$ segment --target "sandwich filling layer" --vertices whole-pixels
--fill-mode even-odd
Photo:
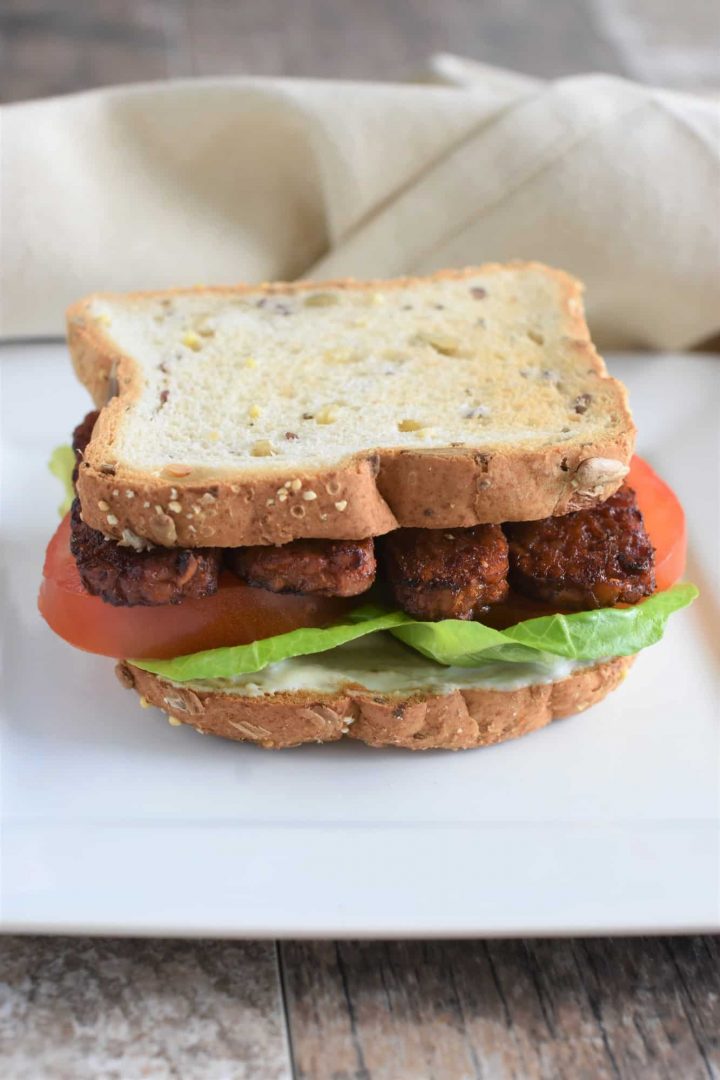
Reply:
[[[506,601],[511,587],[518,594],[569,610],[582,610],[622,603],[635,603],[655,590],[653,552],[633,490],[625,485],[602,504],[561,516],[534,521],[451,529],[400,528],[383,537],[354,540],[295,540],[287,544],[230,548],[162,548],[131,534],[118,543],[84,522],[79,499],[74,500],[71,517],[71,550],[87,591],[116,606],[149,606],[179,603],[186,598],[203,598],[217,592],[220,571],[225,566],[249,585],[278,593],[347,597],[362,595],[374,585],[379,565],[379,579],[396,604],[413,617],[429,620],[481,618],[494,606]],[[98,414],[90,413],[74,431],[73,447],[80,463]]]
[[[222,692],[249,697],[300,691],[332,693],[344,690],[359,689],[380,693],[410,696],[416,693],[448,693],[453,691],[479,688],[509,691],[535,685],[546,685],[566,678],[575,672],[602,662],[597,660],[582,661],[559,657],[544,656],[544,662],[526,662],[522,663],[490,662],[476,668],[452,666],[445,667],[406,648],[387,633],[381,632],[322,653],[292,658],[270,665],[255,673],[226,678],[198,680],[172,684],[193,690]]]
[[[615,657],[630,656],[660,639],[669,615],[690,603],[698,591],[691,585],[675,585],[684,567],[685,541],[683,514],[673,494],[642,460],[634,459],[629,478],[650,521],[648,531],[631,487],[624,487],[599,506],[539,521],[443,530],[399,529],[385,537],[354,541],[299,540],[282,546],[202,549],[121,544],[86,525],[78,498],[48,548],[39,608],[54,630],[77,646],[123,659],[176,685],[223,688],[244,697],[304,689],[331,692],[347,687],[407,696],[434,687],[511,689],[560,682],[583,668]],[[76,431],[75,448],[53,454],[52,470],[67,482],[69,502],[75,494],[70,473],[93,426],[90,416]]]
[[[695,586],[676,584],[684,564],[684,522],[677,499],[645,462],[635,458],[628,477],[649,520],[648,531],[629,485],[595,508],[533,522],[454,529],[398,529],[389,536],[361,541],[296,541],[276,548],[190,549],[119,543],[86,525],[77,498],[47,550],[39,609],[57,632],[78,647],[122,659],[175,685],[226,688],[242,699],[294,689],[333,693],[344,688],[410,696],[435,687],[508,689],[565,683],[568,677],[611,658],[629,656],[659,640],[670,614],[693,601]],[[93,421],[89,416],[76,433],[76,450],[60,448],[53,456],[52,469],[67,484],[68,504],[74,496],[71,474]]]

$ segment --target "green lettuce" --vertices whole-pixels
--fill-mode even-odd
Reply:
[[[324,652],[375,632],[389,630],[411,620],[401,612],[385,612],[370,606],[352,611],[346,619],[327,628],[299,629],[244,645],[212,649],[169,660],[131,660],[134,665],[177,682],[231,677],[260,671],[270,664],[295,657]]]
[[[444,666],[477,667],[490,662],[550,664],[555,656],[588,661],[633,654],[661,639],[669,615],[692,602],[699,592],[692,584],[682,584],[655,594],[637,606],[547,616],[524,621],[501,632],[479,623],[449,620],[433,623],[419,622],[400,612],[387,611],[375,605],[366,605],[349,614],[343,621],[323,629],[300,629],[246,645],[209,650],[170,660],[132,660],[136,666],[176,682],[232,678],[260,671],[270,664],[295,657],[325,652],[351,641],[381,631],[389,631],[409,647]]]
[[[393,634],[423,655],[445,665],[473,667],[486,662],[537,662],[544,654],[582,661],[631,655],[659,641],[663,635],[667,620],[672,613],[690,604],[699,593],[693,584],[684,583],[654,594],[641,603],[627,608],[606,608],[563,615],[557,614],[525,620],[501,632],[478,623],[449,620],[433,623],[414,622],[394,628]]]
[[[68,512],[74,498],[74,491],[72,481],[72,474],[75,464],[75,453],[70,445],[60,445],[53,451],[48,463],[49,470],[62,484],[65,497],[57,509],[62,518]]]

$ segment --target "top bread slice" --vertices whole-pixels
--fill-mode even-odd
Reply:
[[[357,538],[382,534],[399,526],[437,528],[533,519],[568,512],[608,498],[620,485],[632,453],[635,433],[623,385],[611,378],[589,339],[578,282],[564,273],[532,262],[440,272],[430,277],[389,281],[276,284],[90,296],[68,309],[68,338],[75,369],[101,411],[79,472],[78,489],[85,521],[123,543],[197,547],[281,544],[297,538]]]

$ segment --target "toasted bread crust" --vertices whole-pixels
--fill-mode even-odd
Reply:
[[[346,735],[374,747],[398,747],[412,750],[439,749],[459,750],[491,745],[527,734],[557,719],[578,713],[597,703],[623,681],[634,657],[615,658],[579,671],[561,681],[509,691],[482,689],[456,690],[440,695],[388,695],[349,687],[339,694],[313,693],[307,691],[251,697],[172,684],[125,661],[118,664],[117,675],[124,686],[135,689],[145,703],[159,707],[176,723],[189,724],[201,733],[250,742],[268,749],[288,748],[310,742],[334,742]]]
[[[560,442],[535,449],[432,448],[368,449],[321,470],[262,468],[224,475],[169,466],[160,474],[135,473],[114,463],[111,446],[127,405],[142,393],[139,371],[132,357],[114,354],[115,346],[100,324],[85,317],[89,297],[68,310],[68,341],[76,373],[102,411],[77,482],[85,522],[109,536],[121,538],[124,529],[164,546],[235,546],[284,543],[301,538],[355,539],[382,534],[400,526],[441,528],[537,519],[578,509],[606,500],[620,485],[633,451],[636,436],[624,391],[620,388],[622,422],[614,436],[588,443]],[[568,336],[578,353],[578,364],[605,378],[607,369],[591,343],[583,315],[580,284],[562,271],[541,267],[559,283]],[[262,287],[269,295],[327,288],[350,290],[390,290],[411,285],[417,278],[388,281],[352,281],[279,283]],[[298,481],[317,496],[311,503],[296,498],[277,499],[278,491],[287,481]],[[436,274],[438,281],[507,269],[498,263]],[[189,292],[224,293],[227,288],[166,291],[163,297]],[[257,286],[236,286],[237,295],[257,291]],[[513,268],[539,268],[539,264],[516,262]]]

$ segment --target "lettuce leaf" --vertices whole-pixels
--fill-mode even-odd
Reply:
[[[210,650],[170,660],[132,660],[136,666],[177,682],[212,679],[228,679],[262,670],[270,664],[294,657],[320,653],[373,633],[387,630],[409,647],[444,666],[477,667],[487,663],[551,663],[554,656],[586,661],[633,654],[661,639],[669,615],[690,603],[699,594],[695,586],[685,583],[656,594],[634,607],[605,609],[529,619],[501,632],[478,623],[449,620],[433,623],[419,622],[402,613],[385,610],[374,604],[355,609],[343,621],[325,629],[300,629],[246,645]]]
[[[294,657],[324,652],[372,633],[391,629],[412,620],[401,612],[387,612],[373,606],[367,606],[350,612],[345,620],[327,628],[302,628],[244,645],[207,650],[169,660],[144,659],[131,661],[135,666],[178,682],[219,678],[229,678],[262,670],[270,664]]]
[[[58,508],[59,515],[63,518],[70,508],[74,497],[74,491],[72,481],[72,474],[75,464],[75,453],[70,445],[61,445],[54,449],[48,463],[49,470],[60,482],[64,488],[65,497]]]
[[[501,632],[492,630],[478,623],[447,620],[435,623],[414,622],[393,628],[393,635],[427,657],[445,665],[474,667],[486,662],[537,662],[543,653],[575,660],[597,660],[610,657],[631,655],[661,640],[669,615],[693,602],[698,594],[697,587],[685,582],[654,594],[639,604],[625,608],[606,608],[563,615],[557,614],[525,620]]]

